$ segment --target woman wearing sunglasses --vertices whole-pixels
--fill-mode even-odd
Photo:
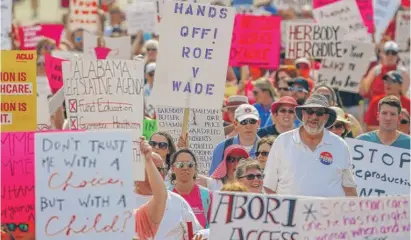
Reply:
[[[259,162],[248,158],[249,159],[242,159],[237,166],[236,173],[235,173],[237,181],[244,185],[248,190],[248,192],[255,193],[262,193],[264,176],[263,171]]]
[[[346,138],[347,136],[351,131],[351,123],[347,114],[341,108],[337,107],[329,107],[332,109],[336,112],[337,116],[336,120],[333,125],[328,128],[328,130],[339,136],[343,138]]]
[[[261,139],[260,140],[257,145],[256,159],[258,160],[262,168],[262,170],[264,170],[268,156],[268,155],[273,144],[275,139],[275,137],[271,136],[269,137],[265,137]]]
[[[171,157],[176,151],[176,148],[173,139],[169,133],[167,132],[161,132],[161,131],[153,134],[150,138],[149,143],[155,153],[159,154],[165,162],[167,166],[167,171],[170,169],[171,165],[170,163]]]
[[[181,149],[173,154],[171,160],[171,176],[170,178],[172,186],[169,187],[169,190],[180,195],[188,202],[192,209],[197,219],[203,228],[209,228],[209,222],[211,211],[210,205],[211,205],[212,194],[208,189],[196,184],[197,172],[197,160],[193,152],[187,149]]]

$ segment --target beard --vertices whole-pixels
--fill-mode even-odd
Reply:
[[[306,131],[309,135],[316,135],[320,133],[321,133],[322,130],[323,132],[326,122],[322,123],[318,126],[313,128],[308,125],[308,122],[303,122],[303,126]]]

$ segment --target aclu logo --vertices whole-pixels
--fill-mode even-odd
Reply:
[[[22,61],[33,60],[34,58],[34,54],[29,54],[21,53],[16,55],[16,60],[21,62]]]

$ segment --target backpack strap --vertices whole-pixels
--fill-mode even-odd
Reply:
[[[209,227],[208,213],[211,201],[210,197],[210,193],[208,189],[201,186],[199,186],[202,203],[203,209],[204,210],[204,214],[206,221],[206,228],[210,228]]]

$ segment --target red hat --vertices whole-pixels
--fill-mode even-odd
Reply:
[[[284,96],[279,99],[279,101],[272,103],[271,108],[271,113],[275,113],[278,107],[282,104],[288,104],[294,106],[292,107],[296,107],[298,105],[296,101],[293,97],[289,96]]]
[[[227,175],[227,173],[226,158],[231,154],[235,154],[242,155],[246,158],[250,157],[246,149],[242,146],[238,144],[232,144],[225,149],[224,154],[224,158],[223,160],[216,169],[211,175],[210,177],[216,179],[220,179]]]

